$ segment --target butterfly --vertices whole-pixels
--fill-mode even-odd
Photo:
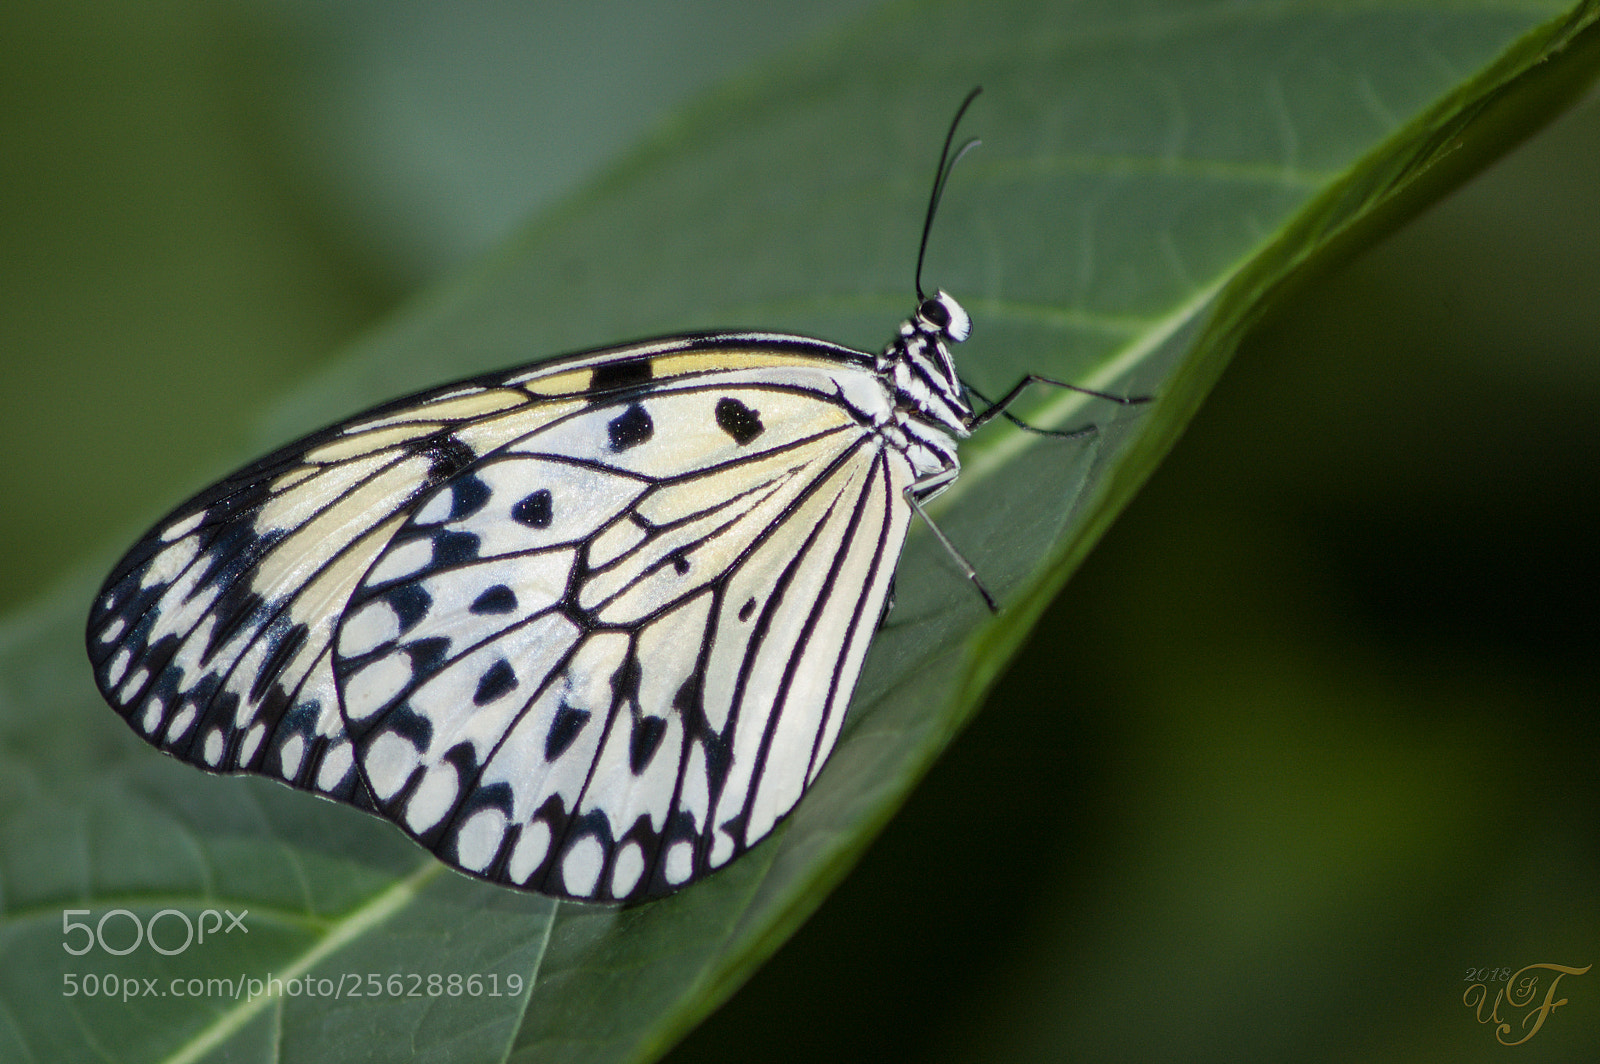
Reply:
[[[137,734],[164,752],[212,772],[258,774],[386,817],[446,863],[477,877],[566,899],[636,902],[668,894],[726,865],[768,835],[817,777],[835,743],[870,642],[891,597],[891,582],[911,518],[958,476],[957,442],[1001,413],[1037,376],[975,414],[949,350],[970,333],[969,314],[946,292],[924,295],[920,277],[930,226],[952,166],[951,143],[975,89],[956,112],[941,152],[917,261],[917,308],[878,355],[804,337],[758,332],[688,335],[612,347],[464,380],[389,403],[284,446],[196,495],[159,522],[115,567],[93,603],[86,638],[98,688]],[[996,603],[951,543],[928,524],[993,609]]]

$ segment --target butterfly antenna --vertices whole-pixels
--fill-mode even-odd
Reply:
[[[982,143],[978,139],[968,140],[951,158],[951,148],[957,128],[965,112],[973,101],[983,91],[980,85],[971,90],[958,109],[947,134],[937,169],[924,224],[916,267],[915,286],[919,303],[925,299],[920,277],[931,227],[950,172],[958,161],[970,150]]]

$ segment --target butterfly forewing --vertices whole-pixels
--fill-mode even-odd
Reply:
[[[508,390],[467,383],[398,404],[306,438],[242,470],[183,505],[134,547],[109,577],[91,613],[88,644],[101,690],[137,731],[169,752],[215,771],[258,771],[302,787],[364,805],[334,688],[327,647],[344,602],[420,494],[474,460],[474,451],[455,431],[506,425],[519,410],[524,418],[548,416],[556,405]]]
[[[722,865],[764,837],[801,796],[831,749],[885,596],[910,514],[900,495],[915,477],[908,460],[869,429],[890,402],[866,355],[808,339],[754,334],[681,338],[603,351],[449,386],[385,406],[281,449],[184,504],[134,547],[108,580],[92,611],[88,643],[101,691],[147,741],[210,771],[258,773],[384,814],[463,871],[559,896],[631,900],[669,892]]]

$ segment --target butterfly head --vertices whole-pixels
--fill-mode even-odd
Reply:
[[[921,299],[913,320],[917,330],[931,335],[933,339],[957,343],[964,341],[970,333],[970,317],[961,305],[945,291],[939,289],[934,296]]]
[[[958,413],[965,412],[964,392],[948,345],[964,341],[970,333],[971,320],[964,308],[951,296],[941,289],[931,296],[921,298],[916,311],[902,328],[903,357],[908,363],[924,363],[923,376],[936,394],[941,394]]]
[[[964,438],[972,413],[949,346],[967,339],[971,325],[968,314],[954,298],[941,290],[920,300],[915,311],[901,324],[898,337],[878,357],[877,370],[893,393],[896,406],[902,411],[951,435]]]

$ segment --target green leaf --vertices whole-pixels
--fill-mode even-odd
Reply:
[[[1321,4],[1175,3],[1141,8],[1122,3],[902,4],[705,99],[618,168],[545,217],[476,272],[409,309],[273,418],[272,443],[399,392],[472,372],[639,335],[709,328],[782,328],[873,348],[911,308],[910,271],[933,161],[951,109],[973,83],[986,87],[968,122],[985,146],[958,166],[933,237],[926,279],[963,300],[976,324],[958,357],[974,386],[993,395],[1028,371],[1158,400],[1126,409],[1071,393],[1041,394],[1023,411],[1035,425],[1098,425],[1086,441],[1052,443],[995,424],[964,449],[966,472],[936,512],[1008,609],[993,619],[928,535],[914,535],[899,573],[899,605],[875,643],[838,751],[804,803],[771,840],[725,871],[666,901],[625,911],[550,902],[477,883],[443,869],[384,823],[262,781],[214,778],[155,755],[98,702],[82,656],[80,626],[94,582],[87,575],[0,632],[0,946],[0,1059],[139,1061],[237,1059],[648,1060],[723,999],[818,904],[965,720],[1043,606],[1175,438],[1247,329],[1295,285],[1428,203],[1566,102],[1596,71],[1595,7],[1522,2]],[[1005,895],[956,853],[929,854],[929,889]],[[232,994],[242,980],[259,980],[268,995]],[[101,943],[77,957],[85,930],[97,928]]]

